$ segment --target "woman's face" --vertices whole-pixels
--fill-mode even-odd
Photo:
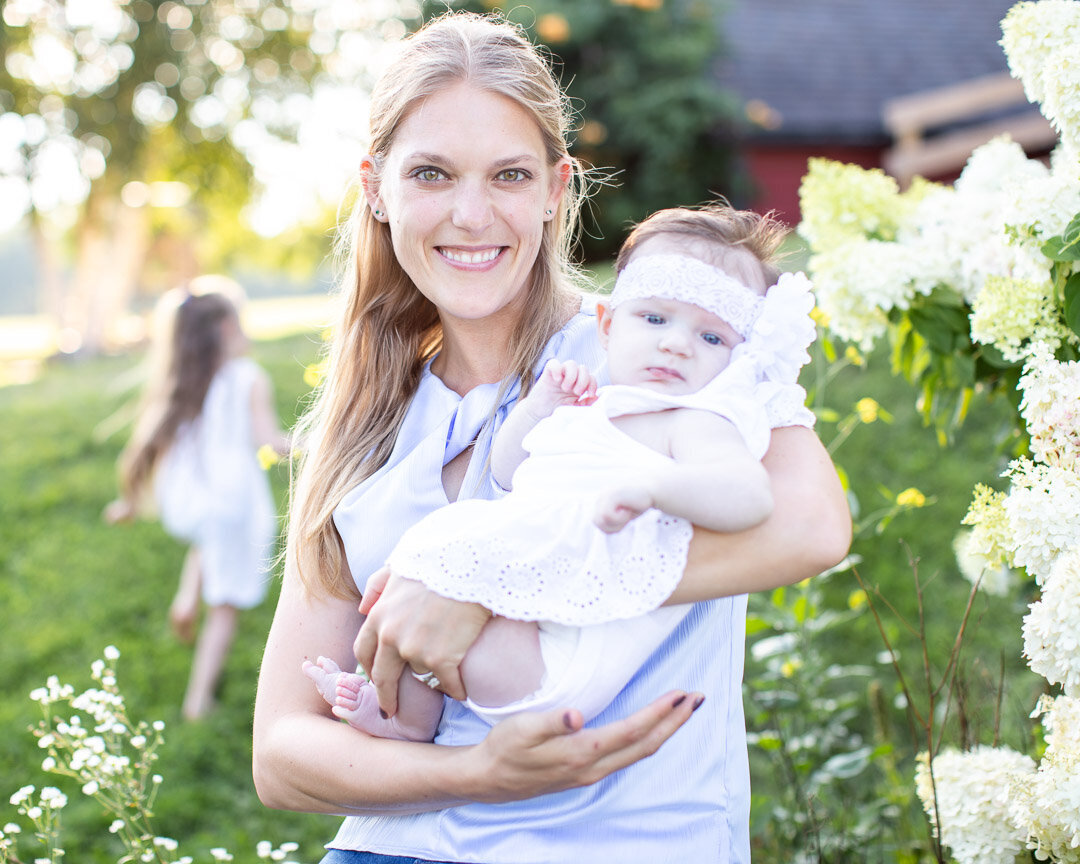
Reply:
[[[437,306],[444,326],[460,322],[494,321],[501,317],[516,322],[524,305],[525,290],[540,247],[544,222],[549,220],[562,192],[569,162],[548,166],[540,130],[532,116],[511,99],[461,83],[422,101],[397,128],[377,185],[367,182],[369,204],[388,222],[397,259],[420,291]]]

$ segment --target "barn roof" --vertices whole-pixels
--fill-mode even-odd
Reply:
[[[729,52],[718,68],[719,81],[753,106],[763,123],[751,131],[752,137],[786,141],[828,140],[836,142],[869,143],[888,139],[880,116],[886,99],[1008,70],[1000,45],[1000,22],[1015,0],[728,0],[720,24]]]

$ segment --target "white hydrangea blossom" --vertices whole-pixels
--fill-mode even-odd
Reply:
[[[1067,696],[1080,697],[1080,547],[1076,547],[1058,558],[1044,582],[1040,599],[1031,604],[1029,613],[1023,621],[1024,655],[1028,658],[1031,669],[1054,684],[1061,684]]]
[[[944,750],[933,759],[933,780],[926,752],[919,756],[915,777],[916,791],[938,836],[951,851],[958,864],[1012,864],[1016,855],[1024,849],[1026,836],[1023,824],[1015,821],[1011,813],[1007,790],[1034,774],[1035,766],[1033,760],[1006,747],[979,746],[970,751]]]
[[[1061,134],[1063,143],[1074,152],[1080,150],[1080,61],[1075,46],[1080,43],[1080,6],[1073,0],[1041,0],[1041,2],[1021,2],[1013,6],[1002,22],[1003,37],[1000,43],[1005,51],[1011,73],[1022,81],[1029,100],[1040,103],[1043,114]]]
[[[1012,485],[1003,503],[1009,526],[1009,552],[1014,566],[1023,567],[1041,586],[1059,555],[1080,543],[1080,474],[1052,465],[1037,464],[1025,458],[1011,463],[1005,475],[1010,477]]]
[[[1014,572],[1000,560],[992,562],[987,558],[982,536],[974,528],[958,532],[954,539],[953,549],[961,575],[972,584],[978,584],[981,590],[995,596],[1007,596],[1016,582]]]
[[[1031,438],[1030,446],[1035,459],[1064,468],[1075,469],[1080,458],[1080,362],[1060,362],[1053,358],[1048,347],[1039,345],[1035,348],[1018,384],[1023,393],[1020,409]]]
[[[1047,747],[1036,773],[1010,790],[1010,815],[1015,822],[1024,827],[1027,833],[1027,845],[1040,860],[1050,859],[1061,864],[1080,864],[1080,699],[1063,696],[1054,698],[1043,696],[1031,716],[1042,715]]]
[[[1053,298],[1053,286],[1048,278],[1042,281],[1019,279],[990,275],[985,280],[983,289],[972,302],[971,335],[974,341],[996,347],[1008,361],[1016,361],[1026,356],[1030,340],[1034,339],[1043,344],[1057,346],[1065,337],[1064,328],[1059,322]]]
[[[813,256],[808,265],[814,274],[815,291],[818,305],[828,314],[828,327],[842,338],[857,342],[866,350],[886,331],[886,311],[895,308],[907,308],[916,295],[930,293],[938,282],[929,257],[922,255],[903,244],[873,239],[858,239]]]

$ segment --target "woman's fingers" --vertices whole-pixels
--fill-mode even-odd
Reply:
[[[491,616],[490,612],[479,605],[451,600],[429,591],[421,582],[390,575],[383,587],[377,603],[373,603],[354,644],[356,656],[374,684],[382,710],[391,716],[396,712],[398,680],[403,671],[434,672],[440,682],[440,690],[455,699],[467,698],[459,668],[461,661]]]
[[[368,615],[383,592],[391,574],[390,567],[384,567],[371,575],[366,584],[359,608],[359,612],[363,615]]]
[[[513,716],[495,726],[480,747],[486,749],[488,757],[487,777],[494,782],[498,797],[492,799],[525,798],[591,784],[614,772],[654,753],[684,724],[703,699],[701,695],[672,691],[629,717],[597,728],[584,729],[581,713],[575,710],[561,710]]]

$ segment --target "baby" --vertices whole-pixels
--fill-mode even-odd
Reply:
[[[734,533],[762,522],[772,511],[771,487],[760,460],[768,446],[771,426],[813,422],[796,379],[815,334],[809,281],[801,274],[776,275],[773,255],[784,233],[781,224],[757,214],[716,206],[661,211],[635,228],[618,256],[616,288],[598,304],[599,339],[607,354],[608,387],[573,361],[551,361],[499,430],[492,451],[492,475],[509,493],[499,500],[461,500],[429,514],[405,533],[387,560],[391,571],[452,599],[481,603],[495,613],[461,663],[470,709],[491,723],[522,710],[575,707],[589,720],[606,706],[691,609],[689,605],[663,606],[683,573],[693,526]],[[431,741],[441,716],[443,697],[431,672],[401,677],[398,714],[386,719],[366,679],[322,658],[303,666],[337,716],[372,735]]]

